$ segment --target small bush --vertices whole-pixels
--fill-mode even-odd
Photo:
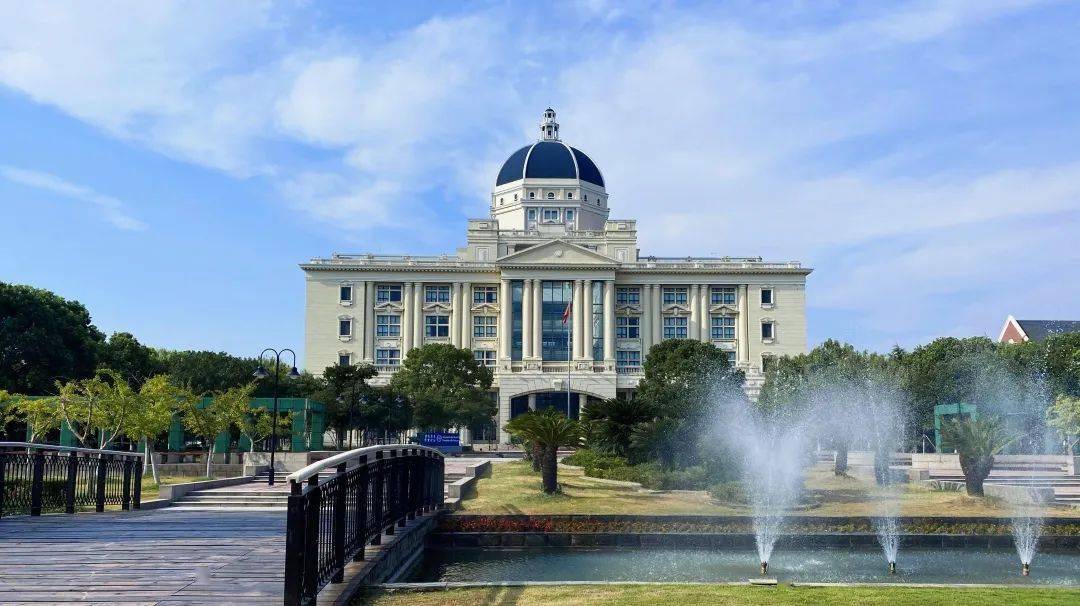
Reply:
[[[610,469],[618,467],[625,467],[627,463],[626,459],[589,449],[580,449],[573,454],[563,459],[564,464],[577,466],[589,469]]]
[[[750,502],[744,485],[738,481],[728,481],[712,485],[708,489],[709,494],[714,500],[725,503],[744,504]]]

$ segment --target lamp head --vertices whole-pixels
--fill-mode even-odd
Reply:
[[[288,378],[292,379],[299,378],[300,374],[295,366],[293,366],[287,375]]]
[[[257,379],[263,379],[269,376],[269,374],[265,368],[260,363],[255,371],[254,370],[253,376]]]

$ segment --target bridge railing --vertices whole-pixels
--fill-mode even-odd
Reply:
[[[119,505],[123,510],[140,509],[143,457],[142,453],[69,447],[19,442],[0,442],[0,517],[23,514],[38,516],[45,512],[75,513],[76,509],[93,507],[99,513],[108,505]]]
[[[404,445],[382,445],[351,450],[312,464],[288,476],[290,487],[287,515],[284,603],[288,606],[315,604],[317,594],[326,584],[343,582],[346,562],[364,559],[366,544],[379,544],[383,532],[389,534],[417,515],[433,511],[443,504],[444,458],[439,451],[427,447]]]

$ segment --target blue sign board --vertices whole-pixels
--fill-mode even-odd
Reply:
[[[458,433],[444,432],[428,432],[421,435],[420,444],[426,446],[434,448],[447,453],[461,453],[460,437]]]

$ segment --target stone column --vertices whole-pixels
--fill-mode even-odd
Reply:
[[[653,344],[657,344],[661,342],[663,337],[663,315],[662,292],[662,285],[653,285],[653,308],[652,312],[653,318]]]
[[[454,282],[451,288],[451,300],[450,298],[451,311],[450,324],[449,329],[450,343],[455,346],[460,346],[460,339],[461,331],[460,327],[461,317],[461,306],[460,302],[461,294],[461,283]]]
[[[414,282],[414,294],[413,298],[414,306],[413,343],[414,347],[421,347],[424,343],[424,315],[423,311],[424,303],[424,283],[420,282]]]
[[[593,302],[593,288],[595,283],[590,280],[584,280],[583,285],[583,329],[582,333],[583,337],[583,347],[582,358],[586,360],[593,360],[593,348],[594,338],[593,331],[594,325]]]
[[[472,288],[469,282],[462,283],[459,303],[460,307],[460,347],[465,348],[471,348],[472,326],[472,316],[471,312],[472,298]]]
[[[738,317],[736,333],[737,343],[737,362],[741,363],[745,363],[749,362],[749,325],[747,299],[747,285],[738,285],[737,296]]]
[[[411,282],[402,283],[402,304],[403,308],[401,316],[401,337],[402,349],[401,354],[403,358],[412,347],[414,334],[413,329],[413,322],[414,318],[413,309],[414,305],[413,298],[414,293]]]
[[[522,359],[533,359],[533,330],[532,332],[533,311],[532,280],[523,280],[522,305]]]
[[[511,406],[511,398],[508,390],[500,390],[499,395],[499,413],[496,422],[496,429],[499,443],[506,445],[511,444],[511,437],[509,433],[505,431],[504,426],[510,420]],[[504,280],[504,286],[508,290],[505,283],[509,281]],[[506,357],[509,358],[509,352]]]
[[[535,393],[532,393],[527,395],[528,401],[528,410],[532,411],[536,411],[536,403],[537,397]]]
[[[363,283],[365,293],[364,300],[364,307],[363,311],[365,318],[364,349],[363,360],[368,363],[372,363],[374,359],[375,316],[374,309],[375,301],[374,282],[368,281]]]
[[[701,285],[699,290],[700,306],[701,313],[700,332],[699,339],[704,342],[710,342],[711,318],[709,311],[710,301],[710,289],[708,285]]]
[[[542,327],[542,315],[543,311],[542,302],[542,280],[538,279],[533,279],[533,321],[530,328],[533,332],[533,339],[534,355],[536,359],[543,359]]]
[[[499,354],[500,359],[507,360],[511,358],[511,336],[512,329],[511,284],[509,279],[502,279],[499,298],[500,312],[500,316],[499,325],[497,330],[498,334]],[[509,418],[508,413],[503,422]]]
[[[573,283],[572,315],[571,319],[572,347],[572,360],[579,360],[581,357],[582,345],[582,321],[583,312],[582,293],[583,285],[581,280],[575,280]]]
[[[652,325],[653,321],[652,314],[652,285],[646,284],[641,287],[641,294],[640,301],[642,310],[639,330],[639,334],[641,346],[641,355],[643,360],[651,346],[652,334]]]
[[[688,326],[687,337],[690,339],[696,339],[699,337],[700,323],[701,316],[699,302],[699,292],[698,285],[694,284],[689,287],[688,294],[688,302],[690,310],[690,316]]]
[[[604,337],[603,341],[604,359],[605,363],[614,363],[615,355],[615,297],[614,280],[604,280],[603,305],[604,313],[603,317],[604,327]]]

